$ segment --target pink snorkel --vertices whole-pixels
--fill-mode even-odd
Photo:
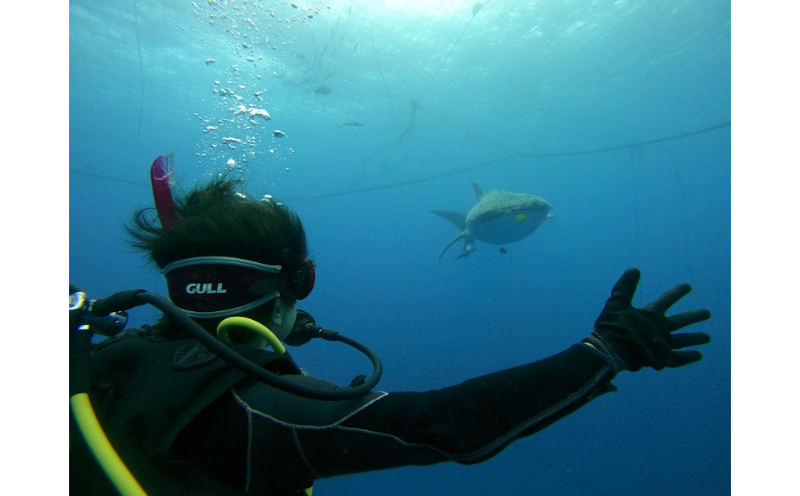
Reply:
[[[173,178],[174,158],[174,154],[170,154],[166,156],[159,156],[153,163],[151,167],[151,180],[153,195],[158,216],[161,224],[163,228],[168,228],[174,225],[177,220],[177,215],[174,207],[174,203],[170,186],[170,182]]]

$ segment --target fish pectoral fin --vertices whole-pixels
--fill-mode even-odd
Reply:
[[[431,210],[431,212],[449,221],[458,227],[461,231],[466,231],[466,215],[456,212],[441,210]]]
[[[446,251],[454,244],[461,239],[467,237],[467,232],[463,231],[454,238],[444,249],[441,253],[439,258],[440,262],[442,258]]]
[[[547,220],[553,219],[556,217],[552,214],[547,214],[546,218],[544,219]]]

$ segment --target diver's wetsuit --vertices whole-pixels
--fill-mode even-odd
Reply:
[[[193,340],[164,341],[153,336],[117,339],[94,352],[93,401],[108,436],[148,494],[226,494],[295,495],[319,478],[411,465],[427,465],[447,461],[471,465],[494,456],[514,440],[534,433],[576,410],[601,393],[612,390],[613,368],[588,346],[579,344],[543,360],[467,380],[458,385],[427,392],[373,392],[361,398],[337,401],[315,400],[296,396],[250,378],[209,354]],[[75,494],[104,494],[104,476],[89,459],[81,443],[73,440],[70,485]],[[266,351],[239,347],[238,351],[266,368],[321,387],[339,387],[301,374],[291,360]]]

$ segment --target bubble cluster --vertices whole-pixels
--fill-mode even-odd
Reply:
[[[200,166],[210,174],[237,171],[242,174],[251,166],[288,170],[278,165],[294,152],[285,132],[273,125],[280,121],[280,113],[272,104],[274,95],[269,91],[275,87],[291,61],[290,47],[296,43],[303,27],[308,25],[327,7],[324,2],[308,5],[281,2],[227,1],[192,2],[193,15],[198,24],[196,31],[201,35],[204,54],[196,62],[205,69],[200,74],[208,74],[208,98],[203,101],[202,110],[194,114],[199,124],[199,137],[196,154]]]

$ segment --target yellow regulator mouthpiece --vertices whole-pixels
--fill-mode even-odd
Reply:
[[[285,354],[285,347],[271,330],[262,324],[252,319],[239,316],[227,317],[219,323],[216,332],[217,338],[224,342],[231,342],[230,338],[228,334],[228,330],[233,327],[242,327],[266,339],[267,343],[277,354]]]

